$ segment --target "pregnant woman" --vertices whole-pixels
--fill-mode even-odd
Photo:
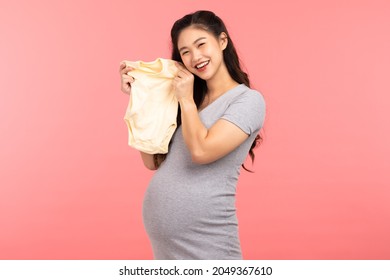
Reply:
[[[253,149],[260,140],[259,132],[263,125],[265,116],[265,101],[259,92],[250,88],[250,84],[247,74],[241,70],[238,55],[223,21],[211,11],[197,11],[176,21],[171,29],[172,49],[172,60],[177,61],[178,72],[172,83],[172,89],[179,103],[179,110],[177,118],[177,128],[170,142],[169,151],[166,155],[141,153],[144,164],[149,169],[156,170],[146,191],[143,206],[143,221],[151,242],[155,259],[242,259],[235,204],[236,186],[242,165],[249,153],[253,161]],[[131,84],[133,80],[127,73],[133,69],[123,64],[120,67],[123,93],[131,94]]]

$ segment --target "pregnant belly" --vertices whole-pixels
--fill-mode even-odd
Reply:
[[[190,232],[205,233],[206,229],[211,227],[215,229],[225,226],[231,217],[235,222],[235,216],[234,197],[225,194],[222,186],[208,186],[197,181],[182,181],[158,178],[153,178],[145,194],[143,206],[143,216],[145,228],[151,238],[173,238],[186,232]]]

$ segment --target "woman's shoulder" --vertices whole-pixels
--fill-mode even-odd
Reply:
[[[232,122],[242,129],[245,133],[250,134],[254,133],[260,130],[263,124],[265,117],[265,103],[263,95],[258,91],[254,89],[250,88],[243,84],[242,84],[237,87],[229,100],[222,118]]]
[[[259,91],[255,89],[249,87],[244,84],[240,84],[237,88],[237,92],[232,101],[235,102],[243,102],[251,106],[256,106],[265,107],[265,100],[263,94]]]

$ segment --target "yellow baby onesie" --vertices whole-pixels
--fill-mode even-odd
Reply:
[[[152,62],[134,61],[123,61],[126,65],[135,68],[127,74],[136,79],[131,85],[131,91],[129,103],[124,118],[128,128],[128,144],[132,147],[140,151],[150,154],[164,154],[168,152],[168,145],[173,134],[177,126],[176,120],[178,109],[178,102],[172,90],[172,82],[177,73],[177,68],[173,60],[159,58]]]

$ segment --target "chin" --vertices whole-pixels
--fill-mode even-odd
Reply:
[[[212,77],[212,75],[204,74],[206,75],[204,75],[199,76],[199,75],[197,76],[203,80],[207,81],[211,79]]]

